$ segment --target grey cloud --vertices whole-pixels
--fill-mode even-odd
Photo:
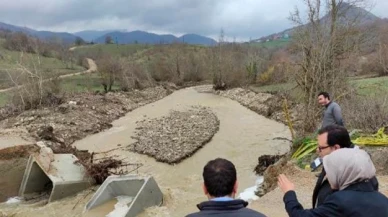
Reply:
[[[295,5],[301,6],[302,0],[276,0],[272,1],[264,0],[147,0],[141,1],[135,0],[19,0],[0,0],[0,21],[34,28],[61,31],[76,31],[88,29],[123,29],[134,30],[138,29],[148,31],[178,34],[189,33],[195,33],[212,36],[217,35],[222,27],[228,36],[240,38],[255,38],[291,27],[291,23],[287,19],[289,13],[293,10]],[[382,16],[388,8],[387,0],[375,0],[377,9],[371,10]]]

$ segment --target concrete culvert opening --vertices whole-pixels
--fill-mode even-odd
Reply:
[[[93,216],[93,217],[106,216],[119,216],[134,217],[141,213],[145,209],[154,206],[160,206],[163,202],[163,195],[155,180],[151,177],[143,177],[136,175],[126,175],[124,176],[109,176],[96,192],[87,204],[84,211],[86,217]]]
[[[48,154],[46,156],[43,151],[39,156],[30,156],[19,192],[19,196],[23,197],[27,200],[32,199],[46,199],[46,194],[48,197],[48,203],[73,195],[88,188],[93,184],[93,180],[85,174],[85,168],[81,165],[73,163],[79,160],[73,154],[50,154],[50,151],[46,150]]]
[[[0,149],[0,175],[1,173],[0,182],[0,203],[5,202],[9,199],[18,196],[20,188],[23,178],[28,160],[30,154],[37,152],[39,148],[33,145],[23,145],[19,146],[11,147]]]
[[[34,199],[36,196],[41,195],[47,195],[47,196],[51,195],[51,193],[53,188],[53,184],[51,180],[42,169],[36,162],[34,162],[31,167],[30,173],[28,178],[26,184],[24,192],[24,198],[27,200]]]

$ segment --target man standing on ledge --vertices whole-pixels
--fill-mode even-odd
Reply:
[[[341,110],[340,106],[337,103],[330,100],[330,95],[326,92],[320,92],[318,95],[318,103],[321,105],[326,107],[323,116],[322,124],[321,128],[323,128],[330,125],[335,125],[344,126]]]
[[[265,217],[265,215],[245,207],[249,204],[246,201],[238,199],[234,199],[236,195],[238,186],[237,181],[237,174],[236,169],[233,163],[225,159],[217,158],[217,159],[209,161],[205,166],[203,170],[203,180],[204,178],[203,190],[208,199],[208,200],[197,205],[200,211],[186,216],[187,217],[261,217]]]

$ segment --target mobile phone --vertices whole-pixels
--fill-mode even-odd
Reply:
[[[317,158],[310,164],[311,172],[313,172],[322,165],[322,159],[319,157]]]

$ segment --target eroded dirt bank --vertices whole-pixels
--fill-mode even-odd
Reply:
[[[249,187],[254,186],[257,177],[253,173],[257,157],[264,154],[286,153],[289,149],[289,143],[285,140],[273,140],[278,137],[290,138],[290,133],[285,125],[266,118],[257,114],[241,105],[236,101],[204,91],[212,88],[208,86],[189,88],[177,91],[162,99],[134,110],[123,117],[113,122],[111,128],[77,141],[73,145],[80,149],[98,152],[120,148],[107,154],[131,162],[140,163],[145,165],[139,169],[138,173],[152,175],[160,186],[165,196],[165,206],[147,209],[141,216],[183,216],[196,210],[196,204],[205,199],[201,189],[202,179],[201,175],[204,164],[208,161],[217,157],[224,157],[234,162],[238,171],[240,192]],[[137,123],[148,119],[159,118],[168,115],[171,110],[180,111],[186,111],[194,106],[203,106],[210,109],[217,117],[219,121],[219,131],[213,136],[212,140],[196,152],[190,157],[175,165],[158,162],[153,158],[130,151],[128,145],[137,141],[131,137],[136,136]],[[43,207],[32,207],[20,206],[11,210],[19,216],[52,216],[54,209],[56,216],[81,216],[81,210],[91,195],[84,197],[86,191],[76,197],[53,203]]]

